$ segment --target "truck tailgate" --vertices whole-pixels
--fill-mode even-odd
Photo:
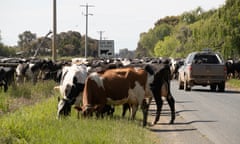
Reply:
[[[191,72],[192,76],[210,77],[223,78],[225,77],[225,67],[224,65],[202,64],[192,64],[191,67],[192,65]]]

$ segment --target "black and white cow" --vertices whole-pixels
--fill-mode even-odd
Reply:
[[[71,111],[71,108],[73,104],[77,107],[79,108],[80,106],[80,102],[82,98],[82,92],[84,88],[86,77],[87,79],[87,67],[84,65],[78,65],[74,64],[71,66],[67,66],[63,67],[62,72],[62,74],[59,88],[61,95],[63,98],[59,100],[58,107],[57,116],[59,119],[62,114],[62,116],[66,116],[70,115]]]
[[[227,72],[227,77],[228,79],[233,78],[240,79],[240,61],[228,60],[227,60],[225,64]]]
[[[35,62],[28,61],[26,62],[21,62],[17,65],[16,70],[16,80],[17,84],[19,84],[30,80],[34,83],[32,84],[36,84],[38,75],[40,70],[41,64],[42,64],[41,61]]]

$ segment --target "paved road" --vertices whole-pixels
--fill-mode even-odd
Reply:
[[[171,86],[172,93],[175,98],[176,102],[176,107],[177,117],[175,125],[168,125],[166,124],[170,118],[169,113],[169,109],[167,105],[164,105],[162,116],[162,118],[158,124],[158,125],[151,128],[153,132],[154,131],[159,132],[160,137],[166,140],[164,143],[201,143],[230,144],[240,144],[240,91],[236,91],[228,89],[226,89],[226,92],[210,92],[208,87],[197,86],[193,87],[192,91],[186,92],[183,90],[178,90],[178,85],[177,81],[172,81]],[[154,115],[154,112],[151,114]]]

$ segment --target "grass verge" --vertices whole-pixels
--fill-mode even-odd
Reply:
[[[113,118],[106,118],[102,119],[90,118],[87,119],[83,118],[77,119],[75,111],[74,110],[72,116],[64,119],[58,120],[56,118],[56,99],[57,98],[53,97],[35,105],[24,107],[13,113],[8,114],[0,118],[0,124],[1,122],[0,131],[0,143],[29,143],[40,144],[44,143],[59,144],[63,144],[67,143],[74,144],[117,144],[152,144],[159,143],[159,139],[149,131],[146,129],[141,127],[141,122],[136,120],[137,121],[130,121],[126,119],[120,118],[120,110],[117,110]]]
[[[13,97],[22,97],[27,94],[29,96],[23,97],[29,100],[42,98],[36,102],[30,105],[20,106],[14,111],[4,113],[0,118],[0,143],[16,144],[20,143],[21,144],[29,143],[40,144],[46,143],[57,144],[63,144],[67,143],[72,144],[147,144],[158,144],[161,142],[157,136],[141,126],[141,118],[142,116],[140,110],[137,114],[137,120],[133,121],[128,120],[120,117],[121,107],[117,108],[114,114],[114,117],[112,118],[107,117],[103,119],[89,118],[88,119],[84,118],[77,119],[75,110],[72,111],[72,116],[59,120],[56,119],[57,103],[57,99],[58,93],[52,93],[53,84],[44,84],[39,86],[35,86],[34,85],[35,89],[30,86],[26,89],[23,89],[23,91],[27,91],[32,88],[29,92],[24,92],[24,94],[20,94],[23,92],[19,92]],[[6,95],[7,105],[11,105],[11,98],[14,96],[7,95],[11,93],[10,90]]]
[[[235,88],[240,89],[240,80],[238,79],[231,79],[227,81],[228,85],[231,87]]]

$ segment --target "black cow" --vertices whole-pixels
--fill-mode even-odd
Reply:
[[[147,65],[145,66],[145,70],[149,72],[150,74],[154,76],[153,81],[150,85],[151,90],[153,94],[153,96],[156,102],[157,107],[157,111],[155,119],[153,123],[154,124],[156,124],[159,120],[162,107],[163,103],[162,97],[165,97],[170,107],[171,111],[171,117],[170,124],[173,124],[175,119],[175,101],[171,93],[170,88],[171,73],[170,68],[168,64],[155,64],[151,65]]]
[[[233,77],[234,78],[240,79],[240,61],[228,60],[227,60],[225,64],[226,66],[227,73],[227,77],[228,79]]]
[[[3,85],[4,89],[4,91],[5,93],[8,89],[8,85],[9,86],[14,82],[15,68],[11,67],[0,67],[0,84],[1,88]]]
[[[60,83],[62,72],[62,67],[66,65],[70,65],[64,62],[54,62],[50,60],[48,61],[47,61],[42,65],[41,70],[41,79],[44,80],[51,80],[49,79],[56,81],[54,82]]]

